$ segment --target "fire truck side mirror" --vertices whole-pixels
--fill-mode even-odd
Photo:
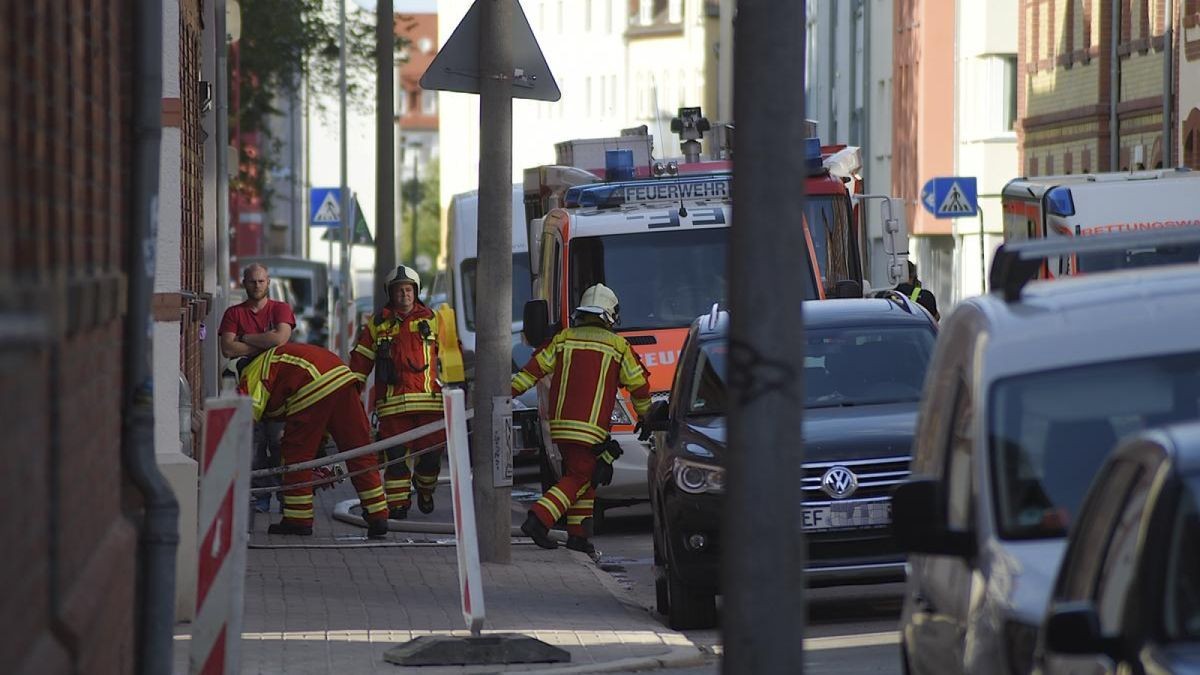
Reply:
[[[535,348],[540,347],[551,337],[549,327],[549,315],[548,302],[544,299],[535,299],[526,302],[523,313],[523,333],[526,343]]]

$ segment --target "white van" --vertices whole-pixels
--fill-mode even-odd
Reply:
[[[472,362],[475,349],[476,333],[475,323],[476,273],[478,264],[477,243],[478,226],[477,221],[478,197],[477,190],[452,196],[448,211],[448,278],[450,282],[450,302],[456,313],[459,337],[468,362]],[[512,188],[513,285],[512,292],[512,334],[519,334],[522,327],[522,314],[525,302],[530,299],[530,269],[522,185],[516,183]]]

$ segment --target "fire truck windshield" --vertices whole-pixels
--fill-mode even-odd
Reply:
[[[583,290],[596,283],[604,283],[615,291],[620,301],[620,330],[675,328],[686,327],[699,315],[709,311],[713,303],[727,304],[727,256],[729,228],[712,228],[585,237],[572,240],[570,251],[570,308],[577,306]]]
[[[819,275],[827,292],[831,290],[837,281],[847,280],[862,281],[861,263],[851,222],[849,201],[845,196],[816,194],[806,197],[804,210],[811,237],[813,252],[820,271]]]

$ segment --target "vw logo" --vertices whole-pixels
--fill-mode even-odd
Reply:
[[[826,471],[822,477],[821,482],[822,490],[830,497],[834,499],[843,499],[852,495],[858,489],[858,480],[856,475],[850,470],[842,466],[834,466]]]

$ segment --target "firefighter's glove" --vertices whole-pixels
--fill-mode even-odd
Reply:
[[[594,486],[606,486],[611,484],[613,476],[613,463],[622,456],[623,451],[617,441],[609,437],[605,442],[594,445],[592,449],[596,458],[596,462],[591,481]]]
[[[644,418],[639,417],[634,429],[634,431],[640,441],[645,442],[649,440],[651,436],[651,432],[645,423]]]

